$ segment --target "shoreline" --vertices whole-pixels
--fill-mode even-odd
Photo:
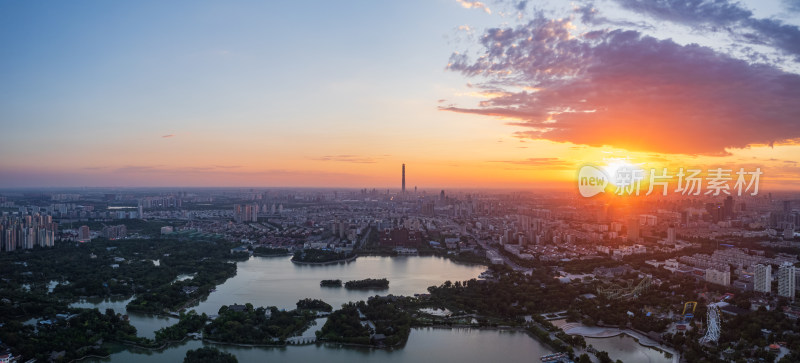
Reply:
[[[432,329],[451,330],[470,330],[524,333],[529,337],[554,353],[558,351],[548,344],[540,340],[525,327],[515,326],[484,326],[462,325],[447,325],[438,324],[434,325],[427,325],[413,326],[409,335],[403,341],[391,346],[382,346],[340,342],[317,339],[313,343],[297,344],[265,344],[225,342],[204,338],[200,339],[201,342],[215,345],[265,349],[284,348],[292,346],[320,345],[327,349],[367,348],[391,351],[405,346],[414,330]],[[612,338],[621,335],[627,335],[634,339],[641,346],[673,354],[672,361],[679,362],[678,354],[665,347],[648,345],[648,338],[639,336],[642,334],[634,331],[617,329],[616,333],[595,334],[585,333],[586,335],[577,333],[567,334],[599,339]],[[187,336],[177,341],[168,341],[157,347],[148,347],[125,341],[116,341],[129,348],[153,351],[162,351],[171,347],[181,345],[191,339]],[[105,357],[90,355],[72,360],[70,363],[93,358],[107,359],[110,355]]]
[[[217,345],[226,345],[244,347],[256,348],[260,347],[267,348],[282,348],[287,346],[290,344],[267,344],[245,343],[239,343],[227,342],[217,341],[210,339],[203,338],[201,341],[206,342]]]
[[[312,262],[296,261],[293,259],[290,260],[292,263],[300,265],[322,265],[335,264],[351,262],[355,260],[358,256],[359,255],[355,255],[353,256],[345,259],[328,261],[324,262]]]
[[[630,329],[595,327],[589,327],[582,324],[581,325],[569,328],[563,332],[569,335],[577,335],[586,338],[606,339],[620,336],[621,335],[626,335],[635,340],[638,345],[659,351],[663,353],[668,353],[672,355],[672,361],[676,363],[680,361],[680,354],[672,348],[667,347],[648,337],[643,333]],[[603,329],[600,331],[593,332],[586,329]]]
[[[203,338],[200,341],[212,344],[266,349],[279,348],[284,348],[290,345],[301,345],[322,344],[330,348],[339,349],[348,347],[393,350],[404,346],[408,341],[408,335],[404,340],[393,345],[380,345],[348,343],[317,339],[313,342],[297,344],[275,342],[269,343],[239,343],[219,341]],[[584,327],[581,323],[580,327],[589,328],[587,331],[575,333],[571,332],[564,332],[571,335],[578,335],[590,338],[608,338],[626,334],[635,340],[637,344],[643,347],[673,354],[672,362],[678,362],[678,353],[669,348],[660,345],[642,333],[616,328]],[[507,331],[522,332],[551,351],[558,352],[555,348],[547,342],[541,340],[534,334],[523,326],[482,326],[454,324],[418,325],[412,325],[412,334],[415,329],[431,328],[436,329],[474,329],[480,331]],[[169,348],[174,345],[182,345],[189,337],[185,337],[178,341],[168,341],[157,347],[139,345],[133,342],[117,341],[130,348],[154,351],[161,351]],[[305,262],[289,260],[293,263],[301,265],[327,265],[353,261],[361,255],[354,255],[345,259],[322,262]],[[448,258],[448,256],[428,255],[407,256],[403,255],[395,256],[377,256],[381,257],[434,257],[443,259],[455,264],[487,266],[482,264],[458,261]],[[147,316],[153,316],[175,318],[174,312],[149,312],[135,310],[131,312]],[[208,297],[210,293],[204,296],[199,296],[186,302],[179,310],[187,309],[198,301]],[[215,288],[220,284],[238,275],[238,271],[234,271],[234,275],[215,281]],[[384,288],[356,288],[352,290],[384,290]],[[124,300],[126,295],[119,295]],[[268,257],[279,257],[277,256],[264,256]]]
[[[120,344],[126,347],[125,350],[130,350],[127,348],[132,347],[138,349],[153,351],[163,351],[171,345],[177,345],[185,342],[189,337],[187,336],[180,340],[176,341],[168,341],[164,342],[161,346],[155,347],[149,347],[140,345],[133,342],[122,340],[114,340],[115,343]],[[69,363],[78,362],[87,359],[95,358],[102,359],[106,359],[110,358],[113,353],[109,353],[108,355],[104,356],[97,355],[93,354],[86,355],[79,358],[76,358],[68,362]]]
[[[263,254],[253,253],[253,255],[251,256],[258,257],[285,257],[294,255],[292,253],[282,254]]]
[[[93,355],[89,355],[74,359],[68,362],[69,363],[77,362],[86,359],[94,358],[105,359],[110,358],[111,354],[105,356]]]
[[[478,262],[462,261],[458,260],[452,256],[444,254],[444,255],[433,252],[418,252],[414,254],[399,254],[395,252],[391,253],[371,252],[360,251],[359,256],[366,257],[389,257],[393,258],[402,257],[435,257],[445,259],[454,263],[463,265],[472,266],[483,266],[487,267],[491,265],[490,261],[482,262]]]

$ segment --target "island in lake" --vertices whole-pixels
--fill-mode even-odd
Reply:
[[[337,280],[323,280],[320,282],[320,286],[325,287],[341,287],[343,284],[341,280],[339,279],[335,279]]]
[[[349,281],[344,284],[345,288],[350,289],[388,289],[389,282],[386,278],[376,279],[369,278],[361,280],[353,280]]]

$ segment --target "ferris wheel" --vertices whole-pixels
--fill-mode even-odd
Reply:
[[[707,327],[705,335],[698,341],[702,344],[713,342],[717,342],[720,336],[721,328],[719,309],[716,303],[708,304],[707,311]]]

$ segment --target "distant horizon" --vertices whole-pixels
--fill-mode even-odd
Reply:
[[[23,191],[27,190],[34,191],[69,191],[102,190],[106,189],[115,190],[141,190],[164,189],[172,189],[177,191],[184,190],[233,190],[250,189],[299,190],[340,190],[357,191],[365,189],[369,191],[375,190],[381,192],[389,191],[390,192],[402,193],[400,187],[348,187],[344,186],[340,187],[310,186],[91,186],[69,187],[0,187],[0,192],[7,191]],[[490,187],[454,187],[441,186],[435,187],[418,188],[417,193],[428,191],[434,191],[438,194],[441,190],[475,190],[498,191],[524,191],[547,190],[556,190],[571,191],[573,188],[567,186],[559,187],[540,187],[536,188]],[[415,194],[413,187],[412,190],[406,190],[406,194]]]
[[[380,193],[403,194],[400,187],[370,187],[364,186],[360,187],[306,186],[96,186],[62,187],[51,186],[53,187],[0,187],[0,193],[6,192],[41,191],[73,191],[77,192],[88,191],[116,190],[121,191],[129,190],[133,191],[140,190],[144,191],[161,190],[175,192],[197,190],[235,190],[239,191],[247,189],[258,190],[283,190],[290,191],[294,190],[343,191],[360,191],[365,189],[369,192],[374,190]],[[551,192],[555,191],[573,193],[578,196],[578,188],[573,184],[565,185],[559,186],[517,187],[453,187],[443,186],[419,188],[415,194],[413,189],[405,191],[407,195],[418,194],[428,192],[437,195],[443,190],[447,193],[448,191],[465,192],[525,192],[534,193],[544,191]],[[644,200],[657,199],[671,199],[724,198],[730,195],[722,194],[717,196],[701,194],[697,195],[683,195],[675,193],[664,196],[659,195],[645,196],[643,191],[641,196],[626,196],[606,195],[606,198],[617,198],[630,200],[637,198]],[[797,189],[763,189],[755,196],[747,194],[740,196],[733,194],[729,196],[736,198],[760,198],[774,193],[781,194],[793,194],[800,193]],[[602,200],[603,196],[588,198],[587,200]]]

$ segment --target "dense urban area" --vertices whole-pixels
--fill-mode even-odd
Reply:
[[[155,350],[190,338],[209,343],[272,347],[299,344],[321,344],[335,348],[401,349],[415,327],[461,327],[519,330],[550,347],[555,353],[540,357],[542,361],[611,362],[614,357],[585,343],[585,337],[625,334],[677,361],[800,362],[800,305],[796,305],[800,244],[800,196],[766,193],[755,196],[633,198],[617,197],[579,198],[572,193],[446,190],[423,191],[411,190],[243,189],[128,189],[19,190],[0,192],[0,362],[71,361],[84,357],[108,357],[111,344]],[[309,295],[299,299],[293,311],[252,301],[220,306],[217,314],[196,313],[192,308],[237,273],[237,262],[261,258],[285,258],[287,267],[344,264],[369,256],[400,258],[432,256],[456,263],[485,266],[483,274],[463,281],[443,281],[409,297],[386,293],[393,282],[381,275],[359,280],[315,280],[320,289],[370,290],[370,298],[335,306]],[[176,323],[158,330],[153,337],[143,337],[129,322],[128,312],[175,317]],[[76,307],[74,303],[90,297],[128,297],[127,312]],[[213,345],[187,352],[186,361],[236,361]],[[320,318],[326,318],[313,336],[301,335]]]

